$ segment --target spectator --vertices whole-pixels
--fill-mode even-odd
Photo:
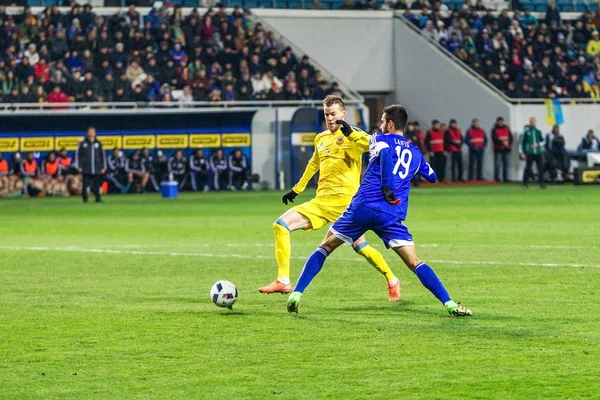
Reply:
[[[143,81],[146,77],[145,71],[143,69],[136,60],[132,60],[128,67],[127,66],[126,74],[127,78],[132,84],[137,81],[141,79]]]
[[[427,133],[425,137],[425,143],[430,156],[430,162],[438,177],[439,181],[443,182],[445,178],[446,160],[446,153],[444,149],[444,133],[440,128],[438,120],[433,120],[431,129]]]
[[[39,62],[40,58],[39,53],[38,55],[36,44],[34,43],[30,43],[25,52],[24,55],[28,60],[30,64],[30,65],[34,66]]]
[[[582,141],[578,148],[578,151],[589,152],[595,152],[600,151],[600,142],[598,138],[594,136],[594,131],[590,129],[587,133],[582,139]]]
[[[553,22],[558,24],[559,26],[561,23],[561,19],[560,12],[557,10],[555,1],[549,1],[548,6],[544,20],[547,25],[551,25]]]
[[[550,172],[550,177],[554,182],[557,177],[557,170],[561,170],[563,179],[565,181],[570,180],[569,171],[570,159],[565,147],[565,137],[560,133],[558,125],[554,125],[551,132],[546,135],[545,143],[546,157],[546,169]]]
[[[179,97],[178,102],[180,106],[184,106],[185,104],[189,104],[193,103],[194,99],[193,99],[191,87],[186,85],[183,90],[183,94]]]
[[[182,150],[177,149],[173,157],[168,159],[168,171],[170,175],[177,181],[179,185],[179,189],[182,190],[187,182],[187,173],[186,175],[187,167],[187,160],[183,156]]]
[[[509,156],[512,148],[513,138],[509,127],[505,123],[503,117],[498,117],[494,126],[491,131],[492,140],[494,144],[494,177],[497,182],[501,182],[500,175],[500,171],[502,168],[502,182],[508,182],[508,176]]]
[[[525,126],[520,145],[520,155],[521,159],[526,160],[526,166],[523,177],[522,186],[526,190],[528,187],[529,176],[533,177],[532,166],[535,161],[538,171],[538,182],[543,190],[546,186],[543,180],[544,169],[543,168],[542,149],[543,137],[541,131],[536,126],[536,118],[532,117],[531,116],[529,125]]]
[[[192,190],[196,191],[201,189],[205,192],[209,191],[208,183],[208,179],[209,163],[205,157],[202,149],[197,149],[194,153],[189,160],[189,171]]]
[[[444,136],[445,147],[446,151],[450,153],[451,157],[451,178],[453,182],[459,181],[463,181],[463,171],[462,152],[461,150],[463,142],[463,136],[462,132],[458,126],[456,119],[451,119],[449,128],[445,131]]]
[[[223,154],[223,150],[218,148],[210,158],[210,161],[209,161],[213,179],[213,189],[217,191],[221,189],[226,187],[228,181],[227,166],[227,162]]]
[[[588,57],[592,58],[600,54],[600,37],[599,32],[596,30],[592,32],[592,38],[588,41],[586,49],[586,54],[587,52]]]
[[[68,99],[66,95],[62,90],[60,86],[61,85],[55,85],[52,90],[52,91],[48,96],[48,102],[51,103],[67,103]],[[59,108],[54,108],[56,109],[67,108],[65,107],[57,107]]]
[[[469,148],[469,168],[468,177],[469,181],[476,179],[481,181],[483,178],[483,156],[485,148],[487,144],[487,138],[484,131],[480,126],[479,120],[475,118],[472,121],[471,127],[466,132],[466,138],[465,140]]]

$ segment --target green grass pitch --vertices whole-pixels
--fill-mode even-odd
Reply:
[[[108,398],[189,399],[588,399],[600,398],[600,221],[598,188],[554,187],[524,191],[516,186],[420,188],[412,192],[407,223],[417,244],[418,254],[434,268],[454,299],[473,309],[474,318],[453,319],[390,250],[383,254],[404,283],[401,303],[388,303],[384,278],[346,246],[330,256],[323,270],[306,292],[298,316],[286,313],[284,295],[259,295],[257,288],[272,281],[276,274],[271,223],[286,210],[277,192],[198,194],[182,194],[177,200],[165,200],[156,195],[110,196],[103,205],[81,203],[79,198],[0,200],[0,399]],[[293,233],[292,281],[297,277],[307,256],[316,248],[326,231]],[[232,312],[215,307],[209,300],[209,287],[219,279],[229,279],[239,287],[240,297]],[[383,252],[382,243],[371,233],[368,240]],[[297,200],[308,200],[313,193],[304,193]]]

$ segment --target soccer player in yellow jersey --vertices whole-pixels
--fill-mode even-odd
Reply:
[[[266,287],[258,288],[261,293],[291,293],[290,274],[291,240],[290,233],[299,229],[306,230],[318,229],[338,219],[350,203],[359,186],[362,163],[362,154],[369,151],[369,135],[363,131],[351,127],[345,120],[346,114],[344,101],[338,96],[328,95],[323,102],[324,114],[328,130],[320,133],[314,138],[314,153],[298,183],[281,199],[286,205],[304,191],[309,181],[318,170],[320,173],[316,197],[309,201],[291,208],[275,221],[273,225],[275,237],[275,252],[278,268],[278,279]],[[397,302],[400,298],[400,282],[395,276],[381,254],[367,243],[365,237],[361,236],[353,245],[354,250],[361,255],[384,276],[388,284],[389,300]]]

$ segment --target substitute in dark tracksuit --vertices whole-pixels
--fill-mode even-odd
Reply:
[[[209,190],[207,182],[208,182],[209,162],[205,157],[202,149],[197,149],[194,153],[189,160],[189,172],[192,188],[195,192],[200,189],[206,192]]]
[[[250,176],[249,169],[247,159],[240,149],[236,149],[228,158],[229,182],[229,187],[231,190],[238,189],[246,190],[248,186],[249,174]]]
[[[463,170],[462,153],[463,135],[461,129],[458,127],[456,119],[452,119],[448,128],[445,132],[444,140],[446,149],[451,154],[451,177],[452,181],[463,181]]]
[[[183,156],[182,150],[177,150],[174,155],[169,159],[167,164],[168,168],[168,172],[179,184],[179,190],[183,189],[187,181],[187,173],[186,175],[187,167],[187,160]]]
[[[480,127],[478,119],[473,119],[471,126],[467,131],[465,140],[470,149],[469,158],[469,168],[468,177],[469,181],[476,179],[479,180],[483,180],[483,157],[486,145],[487,145],[487,138],[484,130]]]
[[[227,162],[223,154],[222,149],[218,149],[210,158],[210,165],[213,176],[213,184],[214,190],[219,190],[225,188],[227,185],[228,180],[227,167]]]
[[[425,140],[426,147],[430,155],[430,163],[437,175],[440,182],[443,182],[445,178],[446,160],[446,153],[444,149],[444,133],[440,128],[438,120],[433,120],[431,129],[426,133]]]
[[[154,157],[150,153],[149,149],[143,147],[141,161],[145,169],[149,174],[149,179],[153,189],[157,192],[160,191],[158,183],[156,179],[157,169],[156,163]]]
[[[107,162],[102,143],[96,140],[96,131],[94,127],[88,127],[86,138],[79,143],[75,156],[75,160],[78,167],[78,172],[83,174],[82,198],[85,204],[88,200],[87,188],[89,186],[96,199],[96,202],[101,202],[100,193],[101,177],[106,172]]]
[[[124,183],[125,175],[126,159],[118,148],[114,148],[112,153],[107,159],[107,163],[108,167],[106,177],[121,193],[125,193],[129,190]]]

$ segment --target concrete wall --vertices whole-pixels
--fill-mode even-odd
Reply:
[[[254,9],[253,13],[270,24],[281,34],[330,71],[342,81],[354,90],[372,92],[393,91],[393,13],[386,11],[367,13],[360,11],[299,11],[260,9]]]

